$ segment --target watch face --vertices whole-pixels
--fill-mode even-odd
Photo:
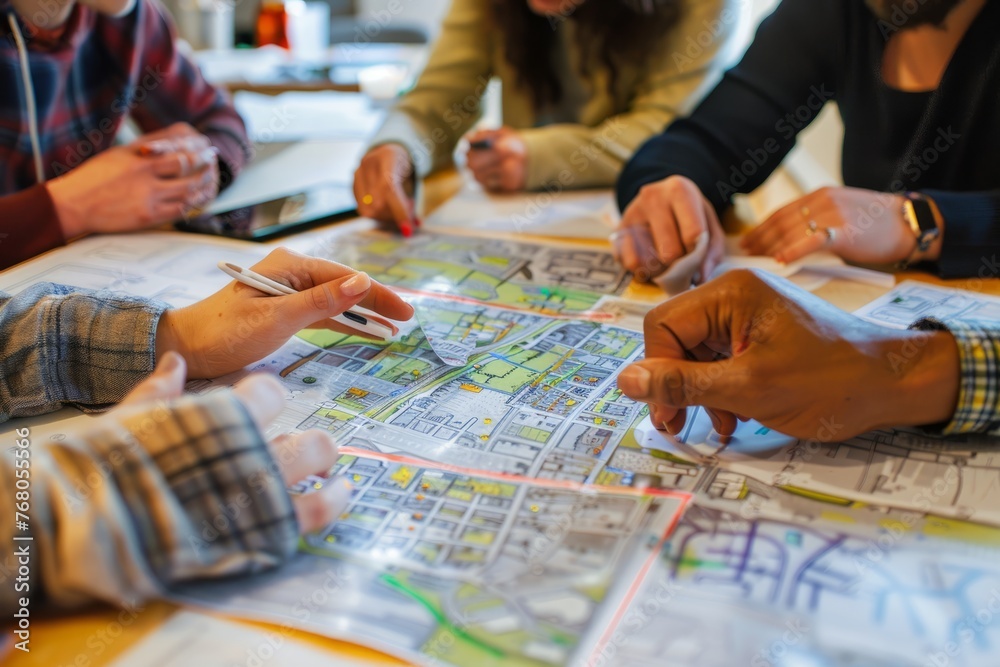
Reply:
[[[917,226],[922,233],[933,232],[937,232],[937,226],[934,217],[933,211],[929,202],[925,199],[921,197],[913,197],[907,201],[907,207],[912,215],[912,219],[916,221]]]
[[[904,206],[904,216],[917,238],[917,243],[920,251],[923,252],[927,250],[940,233],[936,223],[932,207],[927,200],[920,196],[910,195]]]

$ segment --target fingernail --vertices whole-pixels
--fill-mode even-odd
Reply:
[[[415,227],[419,228],[422,227],[422,220],[419,218],[414,218]]]
[[[409,238],[413,236],[413,230],[411,226],[407,225],[400,225],[400,232],[404,237]]]
[[[183,359],[179,354],[173,351],[169,351],[164,354],[155,370],[157,373],[170,374],[177,370]]]
[[[367,273],[361,272],[341,284],[341,292],[347,296],[356,296],[362,294],[370,289],[371,285],[371,280]]]
[[[676,436],[677,434],[667,421],[662,422],[663,431],[664,429],[668,434],[672,436]]]
[[[642,397],[648,395],[651,377],[651,374],[643,366],[631,365],[624,370],[619,376],[618,381],[618,385],[624,393],[632,397]]]

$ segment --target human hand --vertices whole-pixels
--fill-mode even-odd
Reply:
[[[256,272],[295,289],[300,293],[280,297],[270,296],[241,283],[233,282],[205,300],[181,309],[165,311],[159,322],[156,339],[156,350],[158,359],[171,350],[179,352],[189,363],[189,378],[210,378],[233,372],[261,359],[277,349],[298,331],[308,328],[327,328],[348,333],[357,333],[328,319],[359,304],[392,320],[405,321],[412,317],[413,309],[396,294],[367,275],[331,261],[302,255],[280,247],[251,268]]]
[[[279,468],[285,486],[290,487],[312,475],[324,476],[336,463],[339,457],[337,445],[327,431],[311,430],[299,434],[280,436],[269,443],[272,455]],[[183,395],[186,374],[185,361],[179,354],[171,352],[165,355],[151,375],[133,390],[107,418],[114,419],[144,411],[150,411]],[[345,480],[336,480],[315,493],[291,496],[301,534],[305,534],[324,527],[334,520],[345,510],[351,498],[351,485]],[[270,376],[260,374],[248,377],[237,384],[233,391],[262,432],[279,416],[285,404],[284,392],[279,382]]]
[[[641,281],[649,281],[668,270],[677,260],[693,252],[703,234],[709,233],[707,253],[698,270],[697,281],[702,282],[708,278],[724,257],[724,233],[715,210],[691,180],[681,176],[672,176],[661,181],[644,186],[625,211],[618,229],[612,237],[616,258]]]
[[[738,418],[754,418],[765,426],[792,436],[826,441],[841,440],[880,427],[940,423],[952,418],[957,403],[960,371],[957,346],[950,333],[891,330],[863,321],[773,275],[742,270],[730,272],[704,286],[674,297],[649,313],[645,320],[646,360],[628,366],[618,378],[618,387],[629,397],[649,404],[653,423],[676,435],[686,420],[686,406],[706,406],[718,434],[732,435]]]
[[[421,223],[416,214],[414,200],[416,184],[414,167],[406,148],[401,145],[389,143],[374,147],[363,157],[354,177],[354,192],[360,215],[383,222],[394,222],[405,237],[410,237]]]
[[[203,204],[215,199],[219,192],[220,184],[220,171],[217,150],[213,147],[210,139],[188,124],[181,122],[151,133],[145,134],[133,143],[141,155],[152,156],[176,154],[178,158],[176,172],[161,172],[160,176],[165,178],[180,177],[196,169],[199,159],[205,160],[212,177],[201,193]]]
[[[188,139],[185,147],[157,154],[143,154],[142,144],[114,147],[103,152],[66,174],[48,182],[47,186],[66,239],[87,234],[132,231],[173,221],[180,218],[214,198],[218,187],[218,169],[216,153],[213,148]]]
[[[487,190],[493,192],[520,192],[526,188],[528,158],[526,145],[519,132],[506,126],[496,130],[480,130],[469,135],[467,139],[472,147],[467,154],[467,165],[476,180]],[[478,143],[489,147],[476,148]]]
[[[916,247],[916,238],[903,217],[902,211],[905,200],[903,196],[847,187],[824,187],[782,208],[746,235],[741,242],[742,247],[753,255],[768,255],[780,262],[790,263],[819,250],[828,250],[850,261],[864,263],[894,263],[908,259]]]

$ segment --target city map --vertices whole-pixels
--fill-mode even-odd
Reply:
[[[390,342],[369,340],[329,331],[306,331],[265,364],[284,383],[291,401],[278,422],[282,430],[324,429],[336,435],[342,446],[384,453],[404,453],[440,463],[534,477],[603,483],[603,463],[644,413],[643,406],[627,398],[617,388],[614,376],[624,365],[641,357],[642,342],[640,333],[589,320],[570,320],[509,311],[461,301],[425,296],[412,302],[423,315],[434,313],[434,327],[413,326]],[[471,321],[488,325],[479,342],[485,343],[461,366],[444,363],[427,340],[427,330],[444,340],[451,336],[465,340]],[[233,377],[192,385],[197,391],[230,384]]]
[[[643,623],[622,624],[617,642],[605,647],[606,665],[668,664],[683,667],[720,667],[733,664],[769,665],[904,666],[946,665],[972,667],[995,665],[1000,651],[1000,524],[995,509],[1000,496],[1000,456],[982,439],[943,441],[909,431],[874,432],[842,443],[805,442],[777,434],[753,422],[742,424],[728,446],[720,444],[704,411],[697,410],[677,439],[643,425],[637,430],[642,446],[662,460],[648,472],[660,474],[665,486],[688,491],[693,497],[648,583],[649,590],[667,592],[663,612]],[[722,627],[734,640],[723,648],[710,639]],[[629,465],[630,450],[621,447],[609,464]]]
[[[464,236],[425,232],[410,239],[383,233],[371,232],[333,240],[314,249],[314,253],[368,272],[374,279],[399,287],[465,297],[486,303],[548,313],[580,313],[591,309],[601,296],[622,294],[632,278],[615,260],[610,252],[585,246],[557,245],[509,240],[479,236]]]
[[[427,663],[442,661],[456,665],[525,666],[563,665],[590,654],[599,629],[624,610],[635,593],[634,582],[655,564],[661,545],[687,503],[687,494],[587,486],[508,476],[478,474],[449,467],[427,466],[411,459],[361,454],[344,456],[331,474],[345,475],[355,486],[352,504],[329,529],[304,537],[301,554],[284,570],[247,581],[200,584],[176,592],[175,599],[371,644],[410,660]]]
[[[193,391],[217,391],[252,371],[270,372],[283,383],[289,403],[267,436],[319,427],[336,436],[344,455],[334,469],[296,490],[307,493],[333,476],[346,476],[356,490],[340,520],[302,540],[300,553],[284,568],[256,577],[193,587],[175,594],[183,602],[364,643],[422,664],[728,667],[739,664],[781,667],[994,667],[1000,663],[1000,450],[993,439],[969,436],[942,441],[916,430],[879,431],[838,443],[800,442],[752,422],[741,423],[732,441],[721,443],[704,411],[693,408],[684,431],[675,439],[651,427],[646,409],[617,391],[616,373],[644,355],[639,323],[648,306],[618,298],[627,279],[606,253],[591,249],[422,233],[412,245],[385,234],[363,235],[322,244],[333,255],[397,286],[417,315],[390,341],[375,341],[327,331],[303,331],[276,353],[238,374],[188,386]],[[41,279],[121,291],[186,305],[227,282],[213,267],[220,258],[249,267],[263,252],[201,239],[164,242],[154,233],[128,243],[117,237],[87,239],[70,247],[71,254],[4,273],[4,289],[15,292]],[[995,298],[907,282],[858,313],[882,325],[903,327],[922,316],[998,319]]]
[[[994,590],[1000,607],[1000,453],[982,438],[943,442],[914,431],[880,431],[839,443],[800,442],[751,422],[741,424],[730,444],[721,444],[704,412],[695,410],[680,438],[670,438],[650,427],[646,409],[618,393],[613,378],[623,365],[642,356],[640,334],[587,318],[568,319],[493,307],[463,299],[412,297],[419,324],[389,343],[377,343],[330,332],[303,332],[273,367],[293,397],[285,429],[323,428],[335,433],[349,456],[395,458],[532,479],[668,491],[686,508],[629,609],[606,627],[589,659],[579,652],[561,664],[662,664],[716,667],[744,660],[773,665],[925,665],[953,643],[962,650],[947,657],[949,665],[993,665],[1000,648],[1000,616],[967,642],[969,619],[988,607]],[[304,544],[305,552],[390,556],[389,563],[439,575],[477,574],[497,543],[499,513],[472,526],[454,521],[443,504],[423,493],[411,500],[422,519],[384,514],[382,488],[371,499]],[[660,588],[668,593],[657,614],[640,623],[644,598]],[[733,629],[733,643],[718,644],[716,625]],[[790,627],[801,631],[793,650],[784,643]],[[363,470],[357,480],[368,489],[372,475]],[[675,623],[692,631],[681,636],[670,630]],[[460,535],[471,535],[478,545],[462,544]],[[428,336],[449,344],[435,349]]]

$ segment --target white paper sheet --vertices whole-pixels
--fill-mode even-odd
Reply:
[[[885,295],[861,308],[854,313],[863,319],[891,328],[904,329],[917,320],[927,316],[943,320],[954,319],[974,320],[1000,324],[1000,297],[944,287],[913,281],[906,281]]]
[[[477,182],[466,176],[466,183],[460,192],[426,219],[428,226],[454,227],[489,233],[515,233],[569,238],[607,240],[620,220],[612,191],[608,190],[596,190],[576,192],[562,192],[555,196],[546,192],[499,195],[486,193]]]
[[[815,291],[833,279],[847,280],[889,289],[896,283],[893,274],[848,265],[840,257],[829,252],[816,252],[792,263],[782,264],[770,257],[750,256],[739,246],[740,237],[726,237],[726,260],[718,266],[712,276],[715,277],[729,270],[744,268],[761,270],[787,279],[806,290]]]

